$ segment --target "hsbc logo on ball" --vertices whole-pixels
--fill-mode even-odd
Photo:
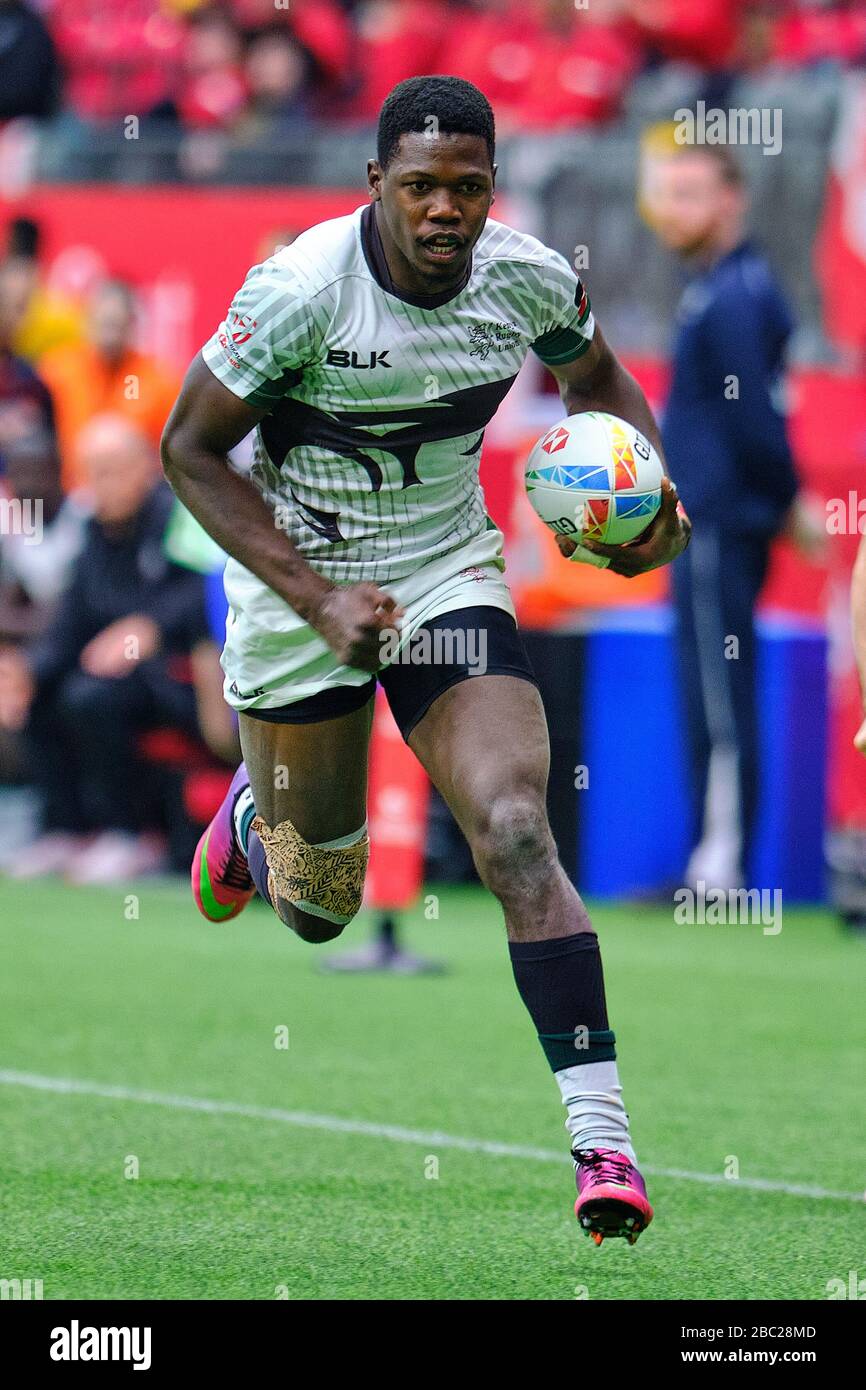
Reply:
[[[544,452],[551,454],[565,447],[569,437],[568,431],[560,426],[551,431],[542,442],[541,447]]]

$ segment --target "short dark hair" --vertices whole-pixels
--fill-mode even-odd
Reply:
[[[395,86],[384,101],[380,112],[377,134],[377,161],[382,169],[386,168],[396,152],[403,133],[430,131],[430,118],[435,117],[438,132],[472,135],[485,139],[492,167],[494,161],[495,127],[493,111],[486,97],[475,85],[458,77],[445,75],[410,77]]]

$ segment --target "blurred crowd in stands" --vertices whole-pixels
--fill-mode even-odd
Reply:
[[[734,73],[825,64],[852,65],[866,63],[866,7],[861,0],[435,0],[183,0],[0,0],[0,119],[68,113],[86,122],[107,123],[133,114],[146,122],[185,131],[221,129],[242,140],[316,121],[372,123],[387,91],[405,77],[435,72],[455,73],[479,84],[495,106],[500,132],[565,128],[614,118],[631,80],[641,72],[665,62],[688,63],[706,75],[708,95],[723,93],[726,78]]]
[[[102,278],[82,301],[66,299],[41,277],[38,224],[13,214],[0,253],[0,782],[38,792],[39,818],[3,871],[23,876],[58,871],[79,882],[117,881],[164,864],[185,869],[201,825],[209,819],[237,756],[237,734],[221,692],[219,554],[168,490],[159,467],[157,442],[180,383],[174,369],[141,350],[136,291],[121,279]],[[386,93],[405,76],[448,71],[478,83],[495,105],[499,133],[571,129],[616,117],[633,78],[664,64],[687,65],[718,100],[736,74],[817,65],[852,66],[866,62],[865,0],[463,0],[224,0],[220,5],[170,0],[0,0],[0,125],[18,116],[77,122],[85,133],[128,120],[190,137],[215,130],[242,144],[317,121],[372,126]],[[0,860],[9,837],[0,823]]]
[[[167,864],[182,865],[193,849],[196,828],[220,793],[238,746],[231,715],[223,700],[217,625],[209,616],[209,575],[218,575],[219,555],[164,483],[158,457],[159,438],[180,384],[172,369],[136,348],[137,308],[134,289],[119,279],[96,282],[83,305],[60,297],[40,282],[38,225],[25,218],[11,221],[0,277],[0,785],[26,784],[38,794],[40,817],[32,837],[4,870],[18,876],[64,871],[76,882],[112,881]]]

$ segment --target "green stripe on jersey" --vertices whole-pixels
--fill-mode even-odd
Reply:
[[[532,348],[541,361],[548,365],[557,365],[580,358],[589,348],[591,341],[571,328],[566,327],[544,334],[532,344]]]

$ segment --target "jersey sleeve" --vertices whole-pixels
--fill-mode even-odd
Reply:
[[[531,344],[533,350],[544,363],[551,366],[567,363],[579,357],[588,349],[593,337],[595,324],[587,291],[564,257],[553,251],[549,251],[544,274],[543,302],[540,308],[541,331]]]
[[[303,287],[299,271],[267,261],[252,268],[232,301],[224,320],[202,349],[203,358],[215,376],[236,395],[254,405],[267,406],[274,404],[300,379],[303,369],[313,356],[315,331],[309,295]]]

